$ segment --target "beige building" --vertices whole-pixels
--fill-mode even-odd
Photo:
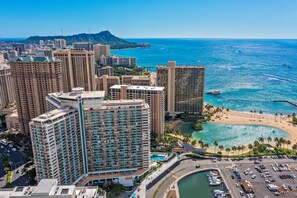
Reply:
[[[60,48],[61,49],[66,48],[67,44],[65,39],[55,39],[54,42],[54,47],[56,48]]]
[[[45,112],[46,110],[46,103],[45,98],[47,94],[53,92],[62,91],[62,70],[61,61],[55,58],[42,57],[28,56],[23,56],[21,57],[15,57],[10,60],[11,73],[13,78],[15,91],[16,95],[16,101],[21,132],[28,134],[29,132],[29,123],[31,119]]]
[[[105,193],[102,193],[98,192],[98,187],[93,186],[87,187],[77,187],[74,185],[58,185],[58,181],[55,179],[44,179],[39,182],[37,186],[19,186],[12,188],[0,189],[0,197],[3,198],[32,198],[30,197],[39,198],[106,198]]]
[[[0,108],[3,106],[5,106],[15,101],[15,90],[11,73],[11,70],[9,65],[3,63],[2,65],[0,62]]]
[[[143,86],[121,85],[115,85],[110,88],[110,92],[111,98],[112,100],[129,99],[141,99],[145,100],[145,102],[149,104],[150,108],[151,120],[151,133],[152,135],[156,134],[159,137],[163,135],[164,131],[165,123],[164,125],[165,119],[165,94],[164,87],[148,86]]]
[[[96,80],[96,90],[99,91],[105,91],[105,96],[109,96],[110,94],[110,87],[112,87],[114,85],[118,85],[120,84],[120,80],[119,77],[115,76],[114,76],[102,75],[104,76],[97,77]]]
[[[1,52],[0,50],[0,64],[4,62],[5,61],[4,56],[4,52]]]
[[[95,72],[98,77],[105,75],[112,76],[114,76],[114,71],[113,67],[109,66],[101,67],[98,66],[98,68],[97,66]]]
[[[18,116],[17,110],[13,110],[13,112],[5,116],[7,117],[5,117],[6,123],[6,128],[11,131],[18,130],[20,130],[20,124]]]
[[[97,45],[93,45],[93,49],[95,54],[95,59],[98,59],[102,57],[103,56],[110,56],[110,45],[106,45],[96,44]]]
[[[84,87],[88,91],[95,91],[95,66],[94,51],[88,51],[81,49],[67,49],[63,50],[53,51],[53,56],[61,60],[62,62],[62,67],[63,91],[68,92],[72,90],[72,88],[77,87]]]
[[[166,111],[173,113],[194,113],[200,115],[203,113],[204,95],[205,68],[204,66],[177,66],[175,61],[168,61],[168,66],[157,66],[157,85],[160,86],[165,87],[166,97],[165,101],[166,105]]]
[[[123,75],[122,78],[122,84],[131,85],[148,86],[152,85],[151,84],[151,81],[149,77],[144,75]]]

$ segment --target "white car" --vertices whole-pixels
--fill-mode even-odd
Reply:
[[[256,177],[256,175],[254,174],[250,177],[253,179],[257,178]]]
[[[12,148],[12,150],[14,153],[17,149],[16,148]]]
[[[13,147],[13,144],[11,144],[7,145],[11,148]]]

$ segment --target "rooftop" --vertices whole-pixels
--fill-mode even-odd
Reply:
[[[83,88],[76,87],[78,88],[72,88],[72,92],[65,93],[63,92],[50,93],[49,95],[56,98],[61,99],[75,100],[79,98],[79,97],[84,98],[104,98],[104,91],[83,91]]]
[[[32,193],[32,195],[49,195],[52,190],[52,188],[58,184],[58,181],[55,179],[42,179],[38,184],[35,189]]]
[[[14,57],[8,61],[11,62],[60,62],[60,60],[56,58],[52,57],[46,57],[48,56],[43,57],[39,57],[31,55],[26,55],[28,56],[18,56]]]
[[[10,69],[10,66],[7,64],[3,63],[1,64],[0,65],[0,70],[3,70]]]
[[[71,108],[66,106],[67,107],[58,108],[60,109],[55,109],[53,110],[40,115],[37,117],[32,119],[32,121],[43,122],[49,120],[53,120],[64,115],[65,115],[74,110],[74,109]]]
[[[114,85],[113,86],[109,88],[111,89],[121,89],[122,86],[128,87],[126,88],[129,90],[144,90],[149,91],[147,90],[154,91],[163,91],[164,89],[164,87],[152,86],[145,86],[129,85]]]

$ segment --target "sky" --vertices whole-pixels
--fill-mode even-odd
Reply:
[[[297,0],[12,0],[0,0],[0,38],[21,38],[36,35],[61,35],[61,28],[63,31],[63,35],[70,35],[85,32],[97,33],[104,30],[108,30],[117,36],[124,38],[297,38]]]

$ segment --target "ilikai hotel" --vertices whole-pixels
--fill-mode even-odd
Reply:
[[[47,108],[52,110],[33,119],[30,123],[30,128],[38,182],[44,178],[55,178],[62,184],[75,184],[79,186],[90,184],[95,184],[110,179],[115,180],[127,186],[133,186],[135,177],[143,174],[149,168],[150,156],[150,109],[148,104],[143,100],[118,100],[104,101],[104,91],[83,91],[83,88],[74,88],[72,92],[66,93],[50,93],[47,98]]]

